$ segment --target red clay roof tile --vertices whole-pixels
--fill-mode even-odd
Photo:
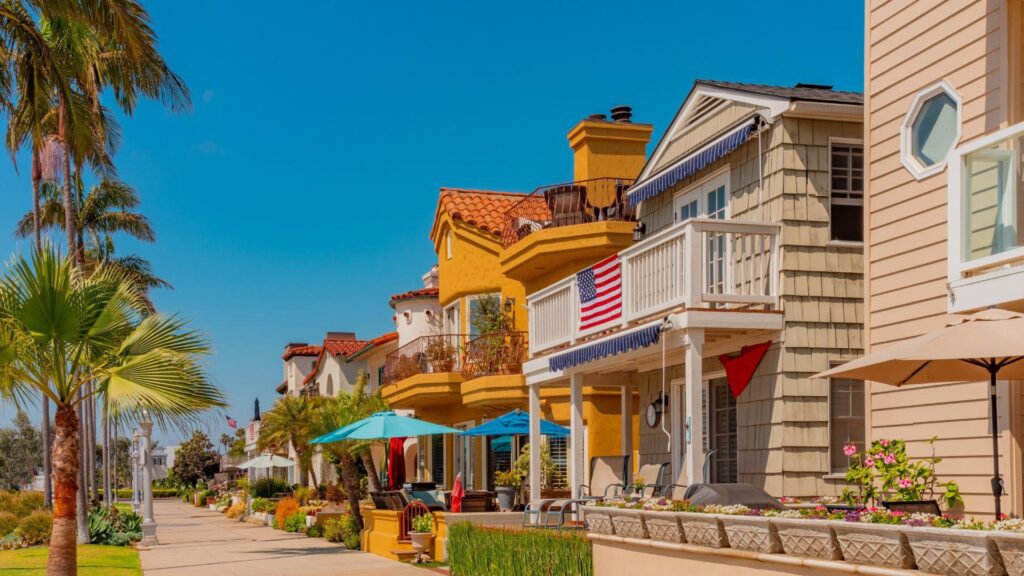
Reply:
[[[437,211],[438,216],[443,209],[454,219],[460,219],[486,232],[494,234],[500,234],[504,226],[504,214],[513,206],[525,198],[525,194],[519,193],[463,189],[451,188],[441,188]],[[435,215],[435,227],[437,219]]]

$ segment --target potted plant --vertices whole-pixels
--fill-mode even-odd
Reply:
[[[419,563],[431,561],[430,553],[434,537],[433,531],[434,525],[434,518],[429,512],[413,518],[411,524],[412,529],[409,533],[413,548],[416,553],[415,562]]]
[[[435,336],[429,338],[426,345],[425,354],[428,362],[433,373],[443,373],[452,372],[454,365],[454,359],[456,352],[455,347],[447,341],[445,336]]]
[[[514,507],[516,498],[522,483],[522,477],[515,469],[507,471],[498,471],[495,475],[495,490],[499,507],[503,511],[510,511]]]

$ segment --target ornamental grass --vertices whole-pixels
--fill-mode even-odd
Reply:
[[[451,574],[455,576],[553,576],[558,575],[593,576],[592,545],[581,533],[539,530],[513,530],[475,526],[464,522],[451,525],[448,531],[447,543]]]

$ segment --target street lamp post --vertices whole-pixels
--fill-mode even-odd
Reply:
[[[140,509],[140,501],[139,494],[140,490],[139,467],[139,452],[140,446],[139,433],[137,430],[133,432],[133,438],[130,455],[131,465],[131,472],[132,476],[131,480],[132,500],[131,504],[133,512],[139,513]]]
[[[158,544],[156,532],[157,525],[153,517],[153,505],[152,484],[153,480],[152,457],[152,441],[151,436],[153,424],[147,411],[143,411],[143,420],[139,423],[142,430],[143,449],[142,455],[143,505],[142,540],[140,544],[150,546]]]

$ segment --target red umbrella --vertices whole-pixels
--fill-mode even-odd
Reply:
[[[462,476],[461,471],[456,477],[451,495],[451,512],[456,513],[461,512],[462,502],[465,495],[465,491],[463,485]]]
[[[407,438],[401,437],[395,437],[390,439],[389,444],[388,465],[387,469],[389,489],[394,490],[400,490],[405,482],[405,460],[404,445]]]

